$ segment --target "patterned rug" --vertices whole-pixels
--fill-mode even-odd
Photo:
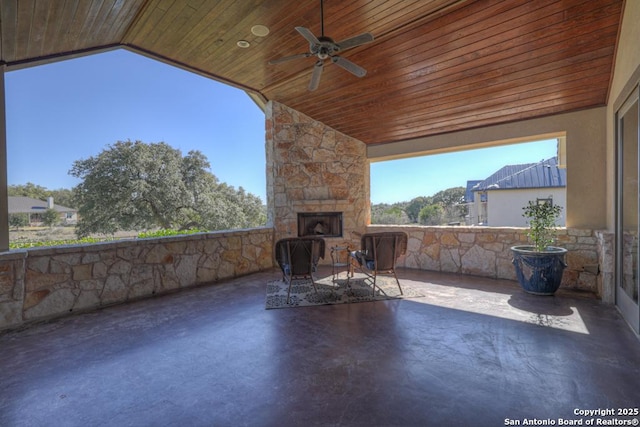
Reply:
[[[293,280],[289,302],[287,305],[287,298],[288,284],[282,280],[267,282],[266,299],[266,309],[352,303],[376,301],[395,299],[423,297],[418,291],[400,282],[403,292],[402,296],[395,280],[391,277],[377,277],[375,297],[372,291],[371,280],[357,276],[348,280],[341,278],[333,281],[331,276],[315,281],[318,293],[316,293],[310,279],[298,280]]]

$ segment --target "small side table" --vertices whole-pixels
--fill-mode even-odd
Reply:
[[[349,264],[350,248],[347,244],[347,246],[337,246],[331,247],[330,252],[332,264],[332,281],[335,282],[339,279],[340,272],[344,270],[348,280],[349,268]]]

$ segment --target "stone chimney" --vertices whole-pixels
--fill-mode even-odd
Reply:
[[[348,245],[359,248],[360,242],[354,233],[364,233],[370,221],[370,190],[369,163],[366,156],[366,147],[364,143],[341,133],[282,104],[270,101],[265,111],[266,125],[267,195],[269,210],[268,217],[274,228],[274,239],[300,236],[304,234],[323,235],[328,247]],[[331,231],[324,230],[332,224]]]
[[[49,209],[53,209],[54,207],[54,198],[52,197],[48,197],[47,200],[47,208]]]

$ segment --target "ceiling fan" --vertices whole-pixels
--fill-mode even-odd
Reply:
[[[365,33],[335,43],[333,39],[324,35],[323,0],[320,0],[321,22],[321,36],[317,37],[308,29],[304,27],[294,27],[310,44],[310,51],[269,61],[270,64],[279,64],[290,60],[315,56],[318,58],[314,66],[312,76],[307,90],[313,91],[316,90],[319,84],[325,61],[328,58],[335,64],[358,77],[363,77],[366,73],[365,69],[346,59],[336,53],[368,43],[374,40],[373,34]]]

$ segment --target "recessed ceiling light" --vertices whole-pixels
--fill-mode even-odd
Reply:
[[[251,32],[256,36],[260,37],[264,37],[269,34],[269,28],[263,25],[256,25],[251,28]]]
[[[237,42],[237,46],[241,48],[246,48],[250,47],[250,43],[248,41],[244,40],[240,40],[238,41]]]

